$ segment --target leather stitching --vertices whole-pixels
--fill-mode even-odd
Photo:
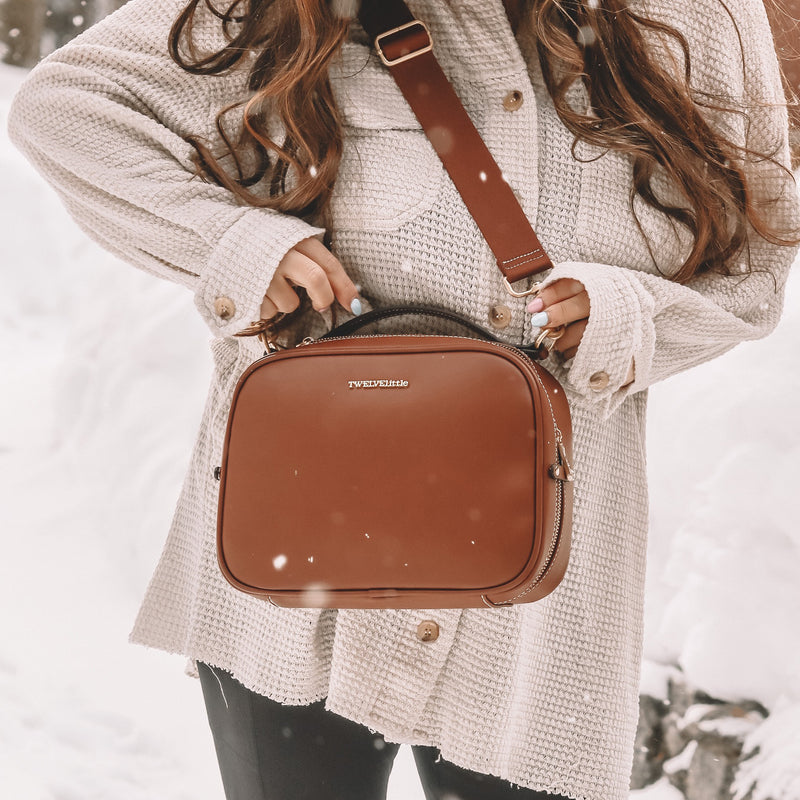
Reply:
[[[533,256],[534,257],[544,253],[543,248],[539,248],[535,250],[528,253],[523,254],[498,262],[501,264],[507,264],[520,259],[527,259],[520,263],[526,263],[529,261],[534,260]],[[527,258],[530,256],[532,258]]]

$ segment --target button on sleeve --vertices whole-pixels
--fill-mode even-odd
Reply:
[[[315,227],[296,217],[267,209],[246,209],[238,221],[229,228],[217,243],[205,268],[202,272],[196,294],[196,304],[210,328],[218,336],[232,335],[259,318],[261,302],[278,265],[288,251],[303,239],[324,234],[324,229]]]
[[[214,313],[222,320],[227,320],[233,317],[235,313],[235,305],[231,299],[227,297],[218,297],[214,302]]]
[[[524,101],[524,94],[519,90],[514,89],[508,92],[503,99],[502,103],[505,110],[511,112],[518,110],[522,105]]]
[[[608,386],[610,379],[608,374],[604,371],[598,371],[591,375],[589,379],[589,385],[592,390],[596,392],[600,392]]]
[[[563,262],[555,267],[543,284],[548,285],[560,279],[569,278],[582,282],[589,296],[590,315],[576,354],[565,374],[564,385],[579,399],[596,407],[605,419],[624,401],[626,396],[640,389],[647,377],[646,370],[640,370],[634,382],[629,381],[630,364],[635,360],[637,365],[650,363],[655,345],[648,320],[654,312],[653,301],[637,289],[631,280],[631,271],[614,265],[578,262]]]

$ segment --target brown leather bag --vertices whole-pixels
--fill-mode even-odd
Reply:
[[[447,608],[509,605],[541,599],[558,585],[567,567],[572,518],[571,427],[567,397],[557,381],[534,359],[542,355],[541,340],[529,348],[513,348],[472,323],[443,309],[390,307],[353,319],[316,341],[308,340],[292,350],[270,351],[244,371],[235,390],[226,433],[220,479],[217,543],[219,565],[232,586],[281,606],[351,608]],[[427,133],[445,124],[457,134],[440,156],[493,250],[511,294],[535,293],[535,285],[517,293],[511,284],[552,266],[518,203],[433,56],[428,32],[400,0],[362,4],[361,19]],[[395,325],[410,316],[425,323],[418,325]],[[468,335],[453,335],[452,326],[466,328]],[[424,328],[424,336],[404,333]]]

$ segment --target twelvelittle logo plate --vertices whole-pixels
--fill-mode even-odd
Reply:
[[[409,388],[409,381],[401,379],[371,379],[369,380],[349,380],[348,385],[350,389],[365,389],[388,388],[394,389],[397,388]]]

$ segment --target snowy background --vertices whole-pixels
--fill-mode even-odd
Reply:
[[[5,120],[10,98],[26,71],[3,65],[0,69],[0,212],[3,261],[0,316],[3,387],[0,397],[0,520],[4,551],[0,564],[0,792],[18,800],[222,800],[222,792],[198,683],[183,675],[183,659],[127,645],[127,633],[163,542],[199,421],[210,372],[206,330],[185,290],[135,271],[90,242],[65,213],[54,193],[7,141]],[[665,665],[679,664],[695,686],[724,699],[756,698],[774,713],[753,735],[763,748],[753,767],[774,800],[800,799],[800,525],[800,366],[797,351],[800,328],[800,279],[795,271],[789,285],[785,318],[776,333],[652,389],[649,434],[652,533],[649,559],[644,688],[663,697]],[[408,749],[403,749],[392,777],[389,800],[423,800]],[[636,794],[639,800],[680,797],[671,787],[659,785]]]

